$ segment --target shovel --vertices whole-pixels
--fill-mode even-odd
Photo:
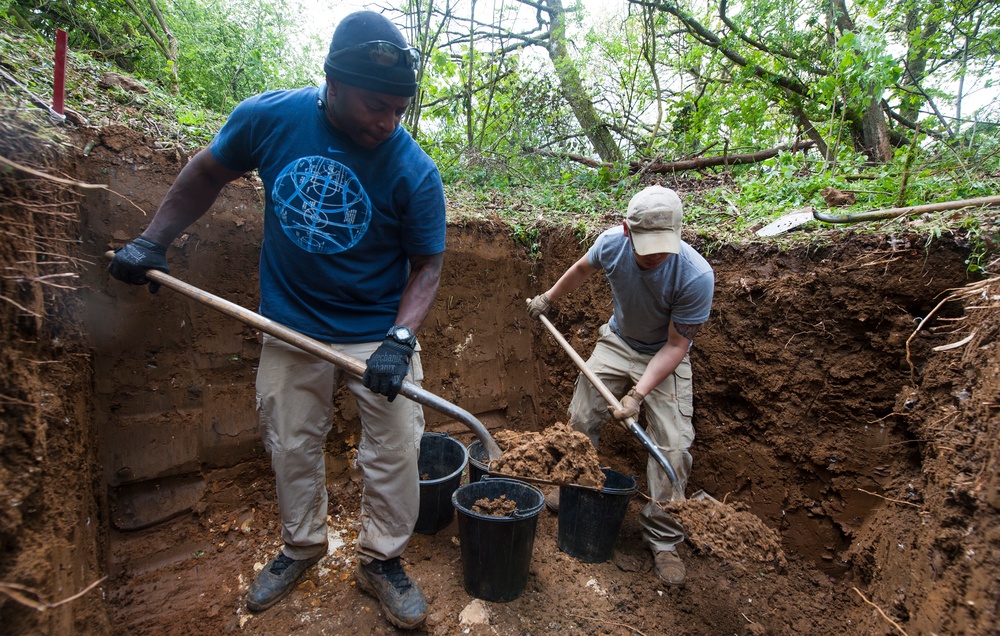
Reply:
[[[366,367],[364,363],[325,344],[240,306],[184,282],[158,270],[146,270],[147,278],[221,312],[261,331],[267,333],[329,362],[357,377],[363,377]],[[498,459],[502,452],[484,425],[469,412],[410,382],[404,381],[398,394],[438,411],[466,425],[476,436],[483,445],[491,460]],[[105,254],[110,260],[114,257],[114,251],[109,251]]]
[[[813,220],[834,224],[844,224],[880,220],[887,220],[903,216],[910,216],[932,212],[956,210],[968,207],[1000,206],[1000,196],[990,196],[905,207],[893,208],[840,215],[830,215],[808,207],[782,216],[757,231],[756,235],[764,237],[777,235]]]
[[[569,355],[580,370],[605,399],[610,407],[614,409],[621,409],[622,407],[619,401],[596,375],[588,368],[583,360],[544,314],[539,314],[540,320]],[[638,439],[650,454],[665,471],[672,486],[676,497],[683,494],[677,475],[669,461],[663,453],[652,441],[634,419],[630,417],[620,422],[632,435]]]

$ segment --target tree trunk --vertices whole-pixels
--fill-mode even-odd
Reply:
[[[855,128],[856,134],[860,134],[860,139],[856,139],[856,149],[865,153],[873,163],[886,163],[892,159],[892,151],[889,141],[888,126],[881,105],[881,97],[878,86],[874,82],[867,87],[869,100],[859,123]],[[856,26],[848,11],[845,0],[833,0],[831,8],[834,12],[834,21],[841,32],[856,32]]]
[[[815,127],[800,104],[793,101],[791,107],[794,115],[803,131],[810,140],[814,142],[820,153],[827,162],[832,162],[834,157],[829,147],[820,133]]]
[[[927,42],[935,35],[939,28],[939,22],[929,20],[920,31],[919,40],[915,42],[911,34],[919,27],[919,18],[924,15],[933,15],[933,11],[911,9],[907,14],[905,24],[908,44],[905,62],[905,72],[900,82],[904,87],[917,85],[923,80],[926,74],[927,60]],[[903,94],[901,102],[900,113],[904,118],[916,121],[919,115],[919,108],[923,101],[919,96],[912,94]],[[933,9],[938,9],[938,3],[934,3]]]
[[[139,18],[147,34],[156,44],[166,59],[171,73],[171,83],[170,90],[173,95],[179,94],[178,55],[178,42],[167,25],[155,0],[148,0],[149,5],[163,32],[163,37],[156,31],[136,4],[131,0],[125,0],[126,4]]]
[[[862,117],[862,128],[864,151],[871,161],[877,163],[886,163],[892,160],[893,153],[889,138],[888,128],[885,116],[881,106],[881,100],[879,96],[874,94],[874,88],[871,92],[871,100]]]
[[[630,173],[634,174],[640,172],[663,174],[714,167],[758,163],[776,156],[783,151],[804,151],[812,147],[816,144],[810,140],[791,145],[783,145],[751,153],[711,156],[667,162],[654,161],[650,162],[633,161],[629,162]],[[597,161],[574,153],[559,153],[543,149],[525,148],[526,152],[538,155],[568,159],[593,168],[614,167],[614,163]]]
[[[590,97],[584,89],[579,71],[570,56],[568,50],[565,27],[565,12],[561,0],[548,0],[547,5],[551,20],[551,34],[547,50],[559,81],[562,94],[569,104],[584,133],[593,146],[595,151],[604,162],[615,163],[622,161],[622,154],[614,138],[596,110]]]

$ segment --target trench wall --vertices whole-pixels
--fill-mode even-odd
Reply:
[[[835,574],[847,571],[846,549],[881,502],[867,494],[920,471],[920,456],[898,448],[907,431],[890,415],[911,376],[904,347],[916,317],[926,314],[942,291],[965,283],[960,250],[946,247],[929,252],[921,245],[846,244],[800,251],[764,246],[746,249],[717,247],[689,236],[717,270],[716,305],[692,352],[696,381],[696,462],[691,484],[716,496],[737,496],[782,534],[787,546]],[[80,195],[78,224],[66,232],[81,241],[75,261],[80,283],[69,312],[82,328],[69,350],[52,349],[52,331],[15,329],[7,338],[29,342],[24,350],[5,349],[7,369],[26,369],[23,360],[74,359],[82,363],[60,367],[69,373],[52,375],[44,364],[28,379],[39,396],[58,388],[47,415],[34,414],[22,420],[33,436],[16,449],[6,437],[2,451],[28,458],[39,447],[62,459],[20,482],[35,504],[21,520],[7,521],[4,551],[33,543],[32,532],[55,520],[56,542],[38,538],[39,587],[53,600],[66,590],[78,591],[105,570],[105,529],[142,519],[123,505],[157,484],[187,484],[206,468],[231,465],[262,453],[256,429],[253,388],[260,334],[168,289],[155,294],[108,279],[103,253],[134,237],[148,222],[185,157],[157,153],[155,146],[120,143],[113,128],[97,132],[91,152],[74,169],[81,180],[109,185]],[[467,409],[491,427],[536,428],[563,419],[577,371],[540,325],[529,323],[522,300],[548,287],[587,246],[565,230],[542,228],[540,258],[532,261],[501,225],[482,219],[451,225],[445,275],[437,303],[421,334],[428,390]],[[177,241],[169,254],[173,275],[247,308],[256,306],[261,194],[252,180],[229,186],[214,209]],[[584,357],[612,308],[605,284],[590,284],[557,310],[552,320]],[[635,441],[611,429],[602,444],[602,459],[642,477],[645,460]],[[41,624],[42,632],[65,633],[65,627],[88,619],[98,634],[106,623],[98,603],[48,614]],[[349,400],[342,400],[331,444],[349,444],[359,424]],[[459,433],[464,428],[427,409],[429,427]],[[49,444],[47,434],[61,420],[67,428]],[[24,324],[25,316],[14,312],[4,325]],[[912,361],[923,364],[927,347],[919,346]],[[13,611],[10,601],[0,606],[0,617]]]

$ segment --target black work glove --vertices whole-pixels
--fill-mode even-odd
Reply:
[[[366,362],[367,367],[363,376],[363,382],[365,386],[374,392],[387,396],[391,403],[398,394],[409,368],[410,360],[414,352],[414,348],[387,337]]]
[[[132,285],[138,285],[149,284],[149,290],[152,294],[157,292],[161,285],[148,279],[146,275],[146,270],[153,269],[169,274],[169,269],[166,258],[166,248],[144,238],[138,237],[123,247],[115,251],[115,255],[108,269],[109,273],[115,278]]]

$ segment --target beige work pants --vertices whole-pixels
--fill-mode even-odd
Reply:
[[[422,406],[401,395],[390,403],[387,398],[364,387],[362,380],[339,369],[335,365],[269,335],[265,335],[256,382],[258,415],[263,443],[270,456],[276,480],[284,554],[293,559],[305,559],[327,550],[327,495],[325,473],[324,442],[331,428],[334,411],[333,398],[338,382],[344,382],[357,401],[362,427],[357,460],[363,472],[360,531],[356,545],[362,561],[394,558],[402,553],[413,531],[419,512],[419,478],[417,464],[424,421]],[[381,342],[331,345],[339,351],[364,362]],[[406,380],[418,385],[424,379],[419,354],[414,353]]]
[[[692,464],[692,458],[688,450],[694,441],[692,372],[689,358],[686,354],[675,371],[645,397],[640,412],[640,419],[644,418],[646,431],[653,444],[663,452],[677,475],[682,490],[686,487]],[[630,347],[605,324],[600,329],[598,342],[586,364],[617,398],[621,399],[641,377],[652,355],[639,353]],[[665,472],[654,458],[649,457],[647,463],[647,480],[651,499],[643,508],[640,517],[644,540],[653,551],[672,550],[684,539],[682,526],[656,503],[670,501],[674,496],[674,490]],[[589,436],[595,448],[599,445],[600,431],[610,419],[607,402],[584,375],[579,374],[569,409],[570,426]],[[684,499],[684,492],[679,492],[677,498]]]

